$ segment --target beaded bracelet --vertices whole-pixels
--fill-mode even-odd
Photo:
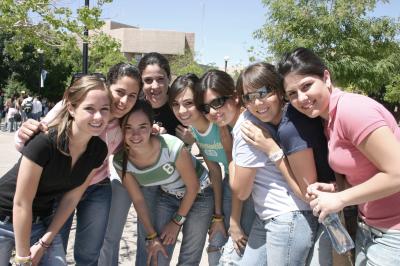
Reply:
[[[31,255],[25,257],[21,257],[17,255],[15,255],[14,260],[15,265],[20,266],[28,266],[32,265],[32,260]]]
[[[39,245],[46,249],[50,248],[51,244],[49,244],[45,242],[41,239],[39,239],[35,244],[35,245]]]

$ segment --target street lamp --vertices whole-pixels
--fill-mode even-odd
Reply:
[[[44,87],[44,79],[42,74],[43,70],[43,56],[44,50],[43,50],[39,48],[38,47],[37,52],[39,55],[39,69],[40,85],[38,91],[39,96],[40,94],[40,89]]]
[[[85,25],[84,32],[84,38],[85,38],[83,42],[82,57],[82,70],[83,74],[87,74],[88,72],[88,44],[87,40],[89,33],[88,35],[88,30],[86,26]],[[89,0],[85,0],[85,7],[89,8]]]
[[[227,72],[227,68],[228,60],[231,58],[229,56],[225,56],[224,58],[225,64],[225,68],[224,66],[225,72]]]

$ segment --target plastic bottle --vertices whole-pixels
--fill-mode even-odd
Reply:
[[[337,253],[342,254],[343,254],[350,250],[354,248],[354,243],[352,239],[343,225],[340,221],[339,217],[337,213],[332,213],[325,217],[325,218],[322,223],[325,227],[331,240],[333,246]]]

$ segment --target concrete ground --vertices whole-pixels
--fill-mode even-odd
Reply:
[[[126,266],[130,266],[134,265],[136,253],[136,226],[137,220],[136,213],[133,207],[131,207],[120,244],[120,261],[119,265]],[[17,161],[20,155],[14,147],[13,133],[4,132],[0,131],[0,150],[2,155],[0,157],[0,176],[7,172]],[[71,231],[68,250],[67,253],[67,260],[69,265],[74,265],[73,254],[73,246],[75,235],[75,224],[73,224]],[[180,246],[181,234],[180,235],[172,258],[171,265],[176,265]],[[208,265],[207,260],[207,254],[204,249],[202,260],[200,264],[202,266]]]

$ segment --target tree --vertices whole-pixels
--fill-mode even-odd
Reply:
[[[266,23],[254,33],[254,37],[263,41],[267,44],[267,50],[272,56],[269,60],[278,59],[286,52],[300,46],[311,48],[324,59],[334,76],[335,83],[342,87],[360,91],[377,98],[393,103],[398,103],[400,99],[400,44],[397,38],[400,30],[399,24],[395,19],[387,17],[373,17],[369,15],[374,9],[379,0],[262,0],[264,6],[268,8]],[[380,2],[388,2],[384,0]]]
[[[172,74],[178,76],[183,75],[187,73],[193,73],[200,77],[202,75],[210,68],[214,67],[210,65],[201,65],[196,62],[194,58],[194,56],[190,51],[186,50],[184,55],[178,55],[168,56],[168,61],[169,59]]]
[[[13,41],[8,44],[6,48],[15,58],[22,56],[22,50],[25,45],[30,44],[43,49],[47,47],[61,47],[68,43],[77,36],[84,39],[83,32],[85,26],[90,30],[99,29],[104,22],[100,20],[101,9],[104,4],[113,0],[98,0],[97,5],[91,8],[84,7],[80,8],[75,12],[70,8],[63,6],[56,0],[2,0],[0,3],[0,31],[3,33],[8,33],[12,35]]]

